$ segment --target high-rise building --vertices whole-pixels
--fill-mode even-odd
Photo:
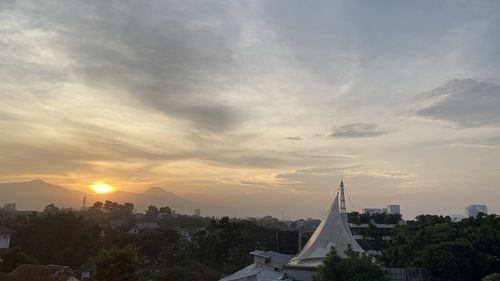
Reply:
[[[199,216],[197,217],[201,216],[201,209],[195,209],[194,212],[194,216]]]
[[[487,206],[485,205],[474,204],[467,207],[466,208],[466,213],[467,217],[476,217],[479,213],[488,214]]]
[[[400,205],[387,205],[387,213],[390,214],[401,214],[400,207]]]

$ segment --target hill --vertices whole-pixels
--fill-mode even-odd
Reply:
[[[59,207],[81,209],[83,197],[87,197],[87,206],[91,206],[95,202],[109,200],[120,203],[129,202],[133,203],[138,211],[142,212],[150,205],[154,205],[158,207],[164,206],[168,206],[177,211],[183,213],[192,213],[192,203],[174,193],[166,190],[160,187],[153,187],[141,193],[136,193],[119,191],[106,194],[93,194],[71,189],[51,184],[42,180],[37,179],[31,181],[0,184],[0,204],[11,202],[15,202],[19,210],[43,210],[44,207],[52,203]]]

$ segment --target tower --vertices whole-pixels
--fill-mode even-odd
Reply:
[[[340,189],[340,206],[341,210],[340,211],[341,215],[346,222],[347,222],[347,216],[345,199],[344,186],[342,177],[341,176]]]

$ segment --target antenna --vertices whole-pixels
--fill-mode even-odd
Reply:
[[[86,211],[86,196],[83,197],[82,211]]]
[[[340,189],[340,193],[341,197],[340,198],[341,212],[341,216],[346,220],[347,220],[347,216],[345,200],[344,187],[344,185],[342,177],[341,176]]]

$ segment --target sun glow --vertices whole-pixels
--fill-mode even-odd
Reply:
[[[114,191],[115,188],[105,183],[101,182],[97,182],[89,186],[93,191],[100,194],[105,194]]]

